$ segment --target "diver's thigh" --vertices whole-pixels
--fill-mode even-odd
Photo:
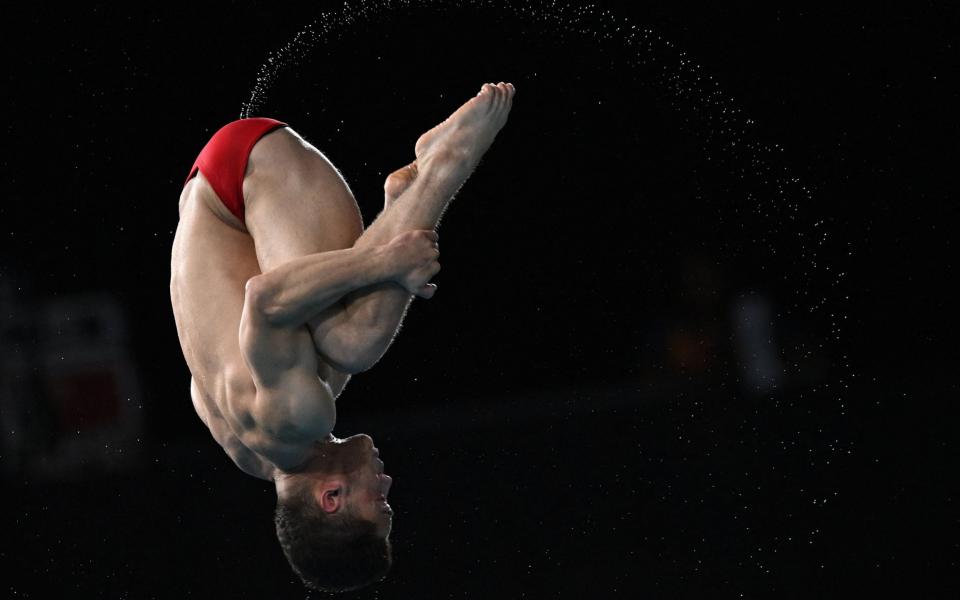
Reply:
[[[355,198],[341,175],[326,157],[287,128],[258,140],[250,155],[250,169],[244,183],[246,225],[254,241],[261,270],[265,272],[293,259],[306,255],[351,247],[363,231],[363,223]]]
[[[306,255],[332,251],[352,247],[363,232],[363,222],[354,196],[339,172],[325,156],[285,127],[260,139],[251,152],[249,166],[244,185],[246,226],[252,237],[261,271],[267,272],[289,261]],[[306,325],[320,354],[320,347],[329,330],[344,321],[345,309],[337,303],[311,318]]]

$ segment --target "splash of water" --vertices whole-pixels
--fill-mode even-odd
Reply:
[[[745,184],[745,192],[730,215],[720,215],[719,228],[742,228],[759,223],[754,242],[769,263],[759,266],[769,281],[786,278],[792,287],[776,318],[814,318],[829,329],[816,331],[813,343],[800,341],[790,350],[795,360],[783,370],[799,375],[807,362],[834,350],[827,345],[842,342],[846,298],[841,291],[846,273],[828,260],[829,221],[822,216],[811,216],[815,190],[785,167],[785,149],[778,144],[762,141],[758,124],[741,110],[736,100],[693,57],[650,28],[640,27],[629,19],[592,6],[571,6],[557,0],[502,2],[498,0],[456,0],[446,3],[432,3],[425,0],[363,0],[345,3],[339,11],[323,13],[272,54],[261,65],[248,100],[243,106],[241,117],[249,117],[261,109],[282,71],[296,67],[311,50],[340,40],[352,28],[400,10],[444,11],[450,13],[464,9],[494,10],[548,39],[578,38],[602,49],[626,76],[643,74],[644,82],[658,89],[700,142],[703,155],[713,165]],[[821,446],[815,446],[813,433],[801,450],[800,438],[780,441],[784,452],[792,448],[803,456],[803,469],[822,470],[841,454],[851,454],[852,441],[838,440],[818,428]],[[799,393],[801,401],[813,396],[831,398],[840,414],[845,414],[845,392],[853,375],[847,355],[839,356],[839,379],[816,385]],[[761,420],[748,415],[738,422],[738,430],[732,434],[749,443],[760,435]],[[793,272],[773,274],[770,263],[786,255]],[[817,508],[838,492],[824,489]],[[853,245],[847,241],[841,242],[848,257],[853,254]],[[820,413],[817,420],[829,421],[833,415]],[[712,199],[701,194],[698,199],[707,206]],[[749,224],[743,216],[753,214]],[[689,405],[689,397],[679,400]],[[774,540],[771,544],[790,544]]]
[[[746,193],[744,209],[753,211],[767,225],[757,241],[770,256],[777,255],[785,234],[795,235],[798,251],[794,296],[777,316],[788,317],[795,312],[818,313],[829,322],[828,340],[842,341],[842,322],[847,318],[843,304],[849,298],[838,291],[847,273],[819,256],[829,236],[824,218],[811,219],[801,214],[801,207],[813,200],[813,190],[782,165],[784,148],[758,140],[755,121],[745,115],[731,96],[693,58],[650,28],[639,27],[629,19],[591,5],[573,6],[554,0],[501,3],[496,0],[460,0],[439,4],[418,0],[360,0],[344,3],[338,12],[323,12],[265,60],[259,70],[248,100],[242,107],[241,118],[247,118],[260,110],[280,72],[293,68],[314,48],[339,40],[351,27],[400,9],[416,9],[448,12],[464,8],[509,12],[519,22],[549,37],[577,36],[614,49],[626,72],[653,74],[653,84],[666,92],[673,108],[698,124],[690,129],[699,137],[706,157],[724,163],[738,180],[751,179],[753,192]],[[793,350],[799,361],[786,367],[799,372],[802,362],[826,350],[823,343],[810,344],[800,341]],[[834,390],[843,410],[843,392],[851,375],[844,375],[836,382],[840,390]],[[841,354],[841,372],[850,374],[849,357]],[[852,243],[845,243],[848,257],[853,254]],[[733,224],[743,228],[742,221]]]

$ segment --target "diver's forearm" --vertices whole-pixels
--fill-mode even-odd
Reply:
[[[381,245],[372,247],[351,248],[302,256],[287,262],[276,268],[251,278],[247,283],[248,291],[252,288],[257,307],[271,324],[281,326],[295,326],[304,323],[354,290],[391,280],[392,276]]]

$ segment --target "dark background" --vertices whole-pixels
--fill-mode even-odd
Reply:
[[[958,20],[956,10],[925,2],[865,12],[783,5],[711,7],[677,3],[630,8],[605,3],[528,11],[431,5],[358,12],[276,72],[251,115],[283,119],[326,154],[346,176],[368,223],[381,207],[383,177],[413,159],[413,141],[489,82],[512,81],[518,90],[510,120],[441,223],[443,269],[435,299],[415,302],[392,349],[374,369],[355,377],[338,401],[337,436],[371,433],[392,476],[394,568],[386,580],[355,597],[812,597],[885,590],[954,598],[957,592],[956,314],[953,309]],[[169,298],[169,263],[180,189],[196,155],[216,129],[241,115],[262,63],[323,11],[341,13],[335,2],[282,8],[262,1],[125,8],[20,6],[6,18],[4,201],[0,206],[0,382],[3,434],[2,594],[7,597],[301,597],[307,594],[289,570],[273,533],[274,488],[237,470],[195,416]],[[744,343],[744,323],[763,323],[760,348]]]

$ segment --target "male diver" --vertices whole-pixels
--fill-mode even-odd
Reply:
[[[275,517],[278,540],[293,570],[311,588],[332,591],[353,590],[383,578],[391,566],[392,511],[386,499],[392,482],[369,435],[335,438],[336,399],[352,375],[370,369],[387,350],[414,295],[429,299],[437,289],[429,280],[440,270],[437,227],[445,209],[507,121],[515,91],[512,83],[484,84],[478,94],[415,142],[415,161],[386,177],[384,210],[364,232],[359,208],[343,177],[327,158],[282,121],[266,118],[241,119],[225,125],[206,144],[191,169],[179,199],[180,218],[172,248],[170,293],[179,339],[191,376],[193,407],[227,454],[244,472],[275,483],[278,499]]]

